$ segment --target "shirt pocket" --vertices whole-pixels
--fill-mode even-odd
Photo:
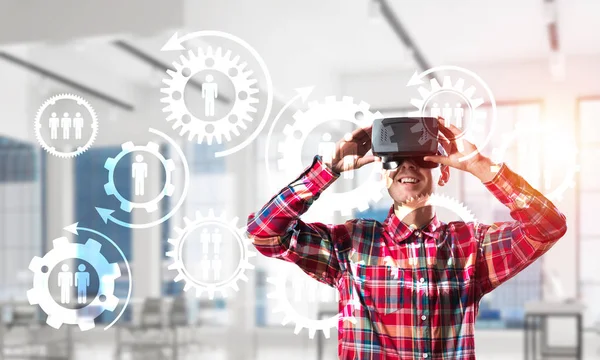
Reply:
[[[389,266],[375,265],[358,265],[356,269],[355,279],[364,300],[364,305],[372,312],[384,315],[392,314],[403,308],[406,301],[411,301],[405,296],[406,290],[404,282],[404,271],[394,269]]]

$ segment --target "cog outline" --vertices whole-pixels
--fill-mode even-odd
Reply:
[[[165,196],[169,197],[173,195],[175,188],[172,182],[172,173],[175,169],[175,162],[171,159],[167,159],[161,154],[159,145],[150,141],[145,146],[137,145],[130,141],[123,144],[121,152],[114,158],[108,158],[105,162],[104,168],[108,170],[108,182],[104,185],[105,193],[116,197],[122,205],[120,207],[123,211],[130,212],[135,208],[143,208],[149,213],[156,211],[158,208],[158,204]],[[121,159],[128,154],[135,151],[142,151],[150,153],[159,159],[165,170],[165,183],[160,194],[153,199],[146,202],[140,203],[133,202],[124,198],[118,191],[114,182],[114,173],[116,166]]]
[[[424,205],[419,205],[415,210],[422,207],[431,205],[436,206],[443,207],[450,210],[456,214],[466,223],[471,222],[478,223],[478,221],[474,215],[464,203],[460,202],[454,198],[443,194],[432,193],[428,195],[421,195],[407,200],[405,204],[410,205],[410,203],[417,203],[425,201]],[[393,258],[387,255],[384,259],[385,264],[390,267],[391,274],[394,279],[398,279],[400,269]],[[411,227],[415,227],[412,224]]]
[[[222,47],[217,47],[215,51],[209,46],[205,54],[203,48],[198,48],[197,55],[190,49],[187,57],[180,55],[180,62],[173,62],[174,71],[170,69],[166,71],[170,78],[163,79],[163,83],[167,85],[159,90],[167,95],[159,100],[167,105],[161,110],[172,113],[165,119],[169,122],[175,120],[172,126],[174,130],[181,128],[179,133],[180,137],[188,133],[188,142],[197,137],[197,143],[202,145],[204,138],[210,146],[214,138],[221,145],[223,136],[231,142],[231,133],[240,136],[239,128],[248,129],[244,121],[252,122],[253,118],[248,113],[256,113],[257,109],[253,105],[260,101],[254,96],[260,91],[252,85],[257,84],[257,80],[252,78],[253,70],[246,70],[247,62],[239,63],[240,55],[235,56],[232,60],[232,52],[228,49],[224,55]],[[196,117],[191,113],[185,104],[185,87],[188,81],[196,74],[206,69],[218,71],[226,76],[233,84],[236,96],[232,109],[225,115],[219,119],[214,121],[203,120]],[[209,68],[204,64],[209,57],[213,59],[215,64]],[[231,68],[236,68],[237,75],[231,77],[228,73]],[[239,99],[237,95],[244,91],[247,95],[245,99]],[[187,78],[183,74],[184,69],[190,70],[190,74]],[[172,98],[174,93],[180,94],[179,99]],[[184,122],[183,117],[189,117],[189,123]],[[207,128],[214,128],[214,131],[207,131]]]
[[[508,134],[504,136],[500,146],[493,148],[491,158],[494,163],[497,164],[504,162],[507,150],[510,145],[515,139],[528,133],[539,133],[539,127],[535,126],[539,124],[528,124],[521,121],[516,123],[515,128]],[[575,187],[575,176],[580,170],[580,166],[574,162],[570,162],[565,172],[565,176],[562,182],[553,191],[543,195],[551,201],[563,201],[563,194],[570,188]],[[576,159],[579,151],[576,145],[575,141],[570,141],[574,159]],[[500,169],[500,165],[491,165],[490,170],[497,173]],[[549,130],[543,127],[543,131],[559,134],[555,129]]]
[[[294,332],[297,336],[305,327],[307,329],[309,338],[313,340],[317,331],[322,331],[325,337],[329,339],[331,334],[330,330],[335,327],[339,326],[340,320],[344,321],[348,321],[355,325],[357,322],[353,312],[361,306],[357,298],[353,295],[349,301],[345,304],[345,308],[342,313],[339,312],[334,316],[324,319],[314,320],[300,314],[294,309],[287,296],[286,286],[288,270],[279,272],[280,275],[267,278],[267,282],[275,286],[274,290],[267,294],[267,298],[278,300],[278,306],[273,309],[273,313],[283,313],[284,317],[281,323],[284,326],[292,322],[295,324]]]
[[[63,93],[61,94],[55,95],[46,100],[40,107],[37,112],[34,122],[34,132],[37,140],[41,147],[49,153],[60,158],[73,158],[88,150],[93,144],[97,136],[98,128],[98,121],[96,112],[90,104],[83,97],[69,93]],[[40,121],[42,115],[48,106],[56,104],[58,100],[71,100],[76,101],[78,105],[83,105],[86,109],[92,118],[92,133],[86,144],[82,147],[78,147],[76,151],[66,152],[57,151],[56,148],[48,145],[43,138],[40,131],[42,126]]]
[[[459,94],[466,99],[472,115],[469,121],[469,127],[464,131],[462,131],[459,137],[463,137],[467,138],[471,135],[484,130],[479,120],[485,120],[488,114],[484,111],[478,111],[477,109],[484,101],[480,98],[473,99],[476,90],[475,86],[471,85],[465,90],[463,90],[465,81],[463,78],[459,78],[453,85],[451,76],[446,75],[441,86],[435,77],[430,80],[430,91],[421,85],[418,90],[421,99],[412,98],[410,102],[418,110],[409,112],[408,116],[421,118],[422,127],[427,129],[423,121],[425,106],[429,100],[438,93],[448,91]],[[488,87],[479,76],[472,72],[462,68],[454,67],[442,67],[438,70],[443,70],[446,68],[466,73],[474,78],[481,83],[487,92],[493,105],[493,109],[492,120],[495,126],[496,114],[495,100]],[[466,161],[480,152],[489,142],[491,138],[491,130],[490,133],[481,146],[476,150],[471,153],[459,158],[459,161]],[[429,138],[435,136],[436,138],[438,134],[430,134]],[[434,68],[429,71],[433,72],[436,68]]]
[[[34,273],[33,288],[26,293],[30,305],[39,305],[48,316],[46,322],[50,326],[58,330],[63,324],[78,325],[81,331],[89,330],[95,327],[95,319],[105,311],[114,311],[118,305],[119,300],[114,294],[115,280],[121,276],[120,269],[118,263],[110,263],[100,252],[102,245],[97,241],[89,238],[85,244],[70,242],[67,237],[61,237],[53,240],[53,248],[42,258],[36,256],[30,261],[29,269]],[[112,269],[111,273],[102,275],[99,280],[99,289],[94,300],[84,307],[77,309],[68,309],[61,306],[54,300],[48,286],[48,278],[52,270],[59,262],[74,258],[88,262],[98,273],[98,269]],[[48,267],[46,273],[42,272],[42,267]],[[99,296],[105,296],[105,300],[101,301]]]
[[[182,229],[176,226],[174,229],[177,234],[177,238],[169,238],[167,242],[173,246],[172,250],[167,251],[166,255],[174,260],[168,267],[168,270],[175,270],[178,272],[173,282],[185,281],[184,291],[188,291],[192,288],[196,288],[196,297],[200,297],[205,290],[208,294],[210,300],[214,299],[215,293],[219,292],[223,298],[227,296],[224,290],[229,287],[238,293],[239,289],[237,284],[239,280],[248,282],[248,278],[245,274],[246,270],[254,269],[254,265],[250,263],[249,259],[256,256],[256,253],[250,250],[252,242],[246,235],[246,228],[237,228],[238,216],[228,221],[224,212],[219,216],[215,216],[213,209],[210,209],[207,217],[202,216],[198,210],[196,213],[196,219],[192,221],[188,218],[184,216],[184,221],[187,225]],[[183,246],[187,236],[201,226],[208,224],[217,224],[226,228],[236,235],[236,239],[240,248],[241,257],[240,262],[233,274],[229,279],[215,283],[206,283],[193,278],[187,271],[183,262]]]
[[[293,117],[294,121],[293,125],[285,125],[283,132],[285,136],[284,140],[278,143],[278,150],[282,155],[282,159],[278,159],[278,169],[295,175],[303,170],[302,159],[302,146],[309,133],[317,126],[331,120],[347,120],[363,128],[372,124],[375,119],[379,119],[385,117],[378,111],[374,113],[370,111],[370,105],[363,101],[356,105],[352,97],[346,96],[339,100],[334,96],[327,96],[324,102],[313,101],[308,103],[308,109],[304,111],[298,110]],[[331,212],[338,211],[343,215],[350,215],[354,208],[363,211],[369,208],[369,201],[378,202],[383,196],[381,191],[385,188],[381,174],[382,167],[380,162],[374,162],[373,171],[369,178],[361,185],[349,191],[341,193],[322,193],[321,197],[328,200],[321,201],[318,205]],[[359,120],[354,117],[359,112],[363,114],[363,118]],[[298,140],[293,135],[297,132],[301,132],[301,136]]]

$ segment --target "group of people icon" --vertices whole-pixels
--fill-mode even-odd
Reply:
[[[74,274],[69,269],[69,265],[63,264],[61,267],[61,272],[58,273],[58,285],[61,291],[61,304],[69,304],[71,300],[70,298],[72,287],[77,288],[77,304],[85,304],[87,301],[87,290],[90,285],[90,274],[86,271],[86,267],[83,263],[78,266],[78,271]]]
[[[453,119],[456,127],[460,129],[463,125],[463,122],[465,111],[460,102],[455,105],[457,106],[451,108],[450,103],[446,103],[442,109],[437,102],[433,104],[430,110],[431,117],[437,118],[441,116],[444,120],[444,126],[449,127]]]
[[[200,241],[202,245],[202,259],[200,263],[202,274],[203,280],[220,281],[223,264],[220,258],[220,248],[223,241],[223,236],[220,232],[220,229],[214,229],[210,232],[205,227],[200,234]],[[212,277],[209,275],[212,271]]]
[[[82,137],[82,131],[84,124],[84,120],[81,113],[77,112],[73,118],[71,118],[68,112],[65,112],[61,118],[58,117],[56,112],[53,112],[49,119],[49,123],[50,133],[51,139],[55,140],[58,139],[58,128],[60,127],[62,130],[62,140],[70,140],[70,132],[71,128],[75,128],[75,138],[79,141]]]
[[[346,171],[352,169],[356,157],[354,156],[358,154],[358,147],[356,143],[352,141],[352,133],[345,133],[343,140],[339,144],[339,160],[336,156],[338,148],[336,142],[332,141],[331,134],[325,132],[322,137],[322,141],[319,143],[318,150],[318,154],[322,157],[322,161],[326,163],[331,163],[335,161],[343,160],[343,167],[344,171],[342,176],[346,179],[352,179],[354,175],[352,171]]]

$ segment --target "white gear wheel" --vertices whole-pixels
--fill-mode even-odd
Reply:
[[[53,240],[53,248],[42,258],[34,256],[28,268],[34,273],[33,286],[27,293],[28,300],[31,305],[39,305],[48,316],[46,321],[49,326],[58,329],[64,324],[77,325],[83,331],[89,330],[95,327],[94,319],[101,315],[105,311],[114,311],[118,305],[119,299],[114,295],[115,285],[115,280],[121,276],[119,265],[115,263],[110,263],[100,252],[102,245],[91,238],[84,244],[70,242],[66,236]],[[99,280],[99,288],[96,296],[92,302],[79,309],[67,309],[57,303],[50,292],[48,281],[53,268],[62,261],[75,258],[86,261],[98,272]]]
[[[410,204],[411,202],[418,203],[424,203],[416,207],[415,210],[424,206],[433,206],[442,207],[450,210],[460,217],[463,222],[468,223],[470,222],[477,223],[478,221],[472,212],[462,203],[451,197],[441,194],[433,193],[429,195],[422,195],[412,199],[407,200],[406,203]],[[399,273],[399,268],[394,260],[390,257],[386,257],[384,261],[390,268],[393,277],[398,279]]]
[[[326,338],[330,338],[330,329],[339,327],[339,320],[346,321],[356,324],[357,321],[354,315],[354,310],[360,308],[360,303],[354,296],[345,306],[344,314],[340,313],[326,319],[311,319],[298,313],[288,299],[286,283],[288,280],[285,272],[280,272],[278,276],[267,278],[267,282],[274,285],[274,290],[266,295],[268,298],[278,300],[278,305],[273,309],[273,313],[283,313],[284,317],[282,321],[282,325],[286,326],[289,322],[295,324],[294,332],[297,336],[305,327],[308,331],[309,338],[313,339],[317,331],[322,331]]]
[[[419,87],[418,91],[421,96],[421,99],[412,98],[410,103],[418,109],[415,111],[409,112],[408,116],[413,117],[427,117],[426,110],[426,106],[429,100],[438,93],[445,92],[452,92],[457,94],[464,98],[471,111],[471,117],[467,129],[461,133],[461,137],[466,137],[473,136],[484,133],[485,129],[483,122],[487,119],[487,112],[477,109],[484,103],[484,99],[474,97],[476,89],[473,85],[464,90],[465,79],[459,78],[454,85],[450,76],[445,76],[442,85],[434,78],[430,80],[430,90],[423,86]],[[437,134],[431,134],[429,130],[423,125],[412,128],[411,132],[420,132],[427,129],[428,136],[422,137],[421,141],[425,142],[432,140],[434,136],[437,137]],[[458,160],[463,162],[475,154],[469,154]]]
[[[293,115],[294,121],[293,125],[286,125],[283,131],[285,136],[285,140],[278,144],[278,151],[282,154],[282,158],[278,162],[278,168],[291,176],[296,176],[305,168],[302,164],[302,150],[303,144],[310,132],[318,126],[332,120],[347,120],[363,128],[371,125],[375,119],[380,119],[384,117],[380,112],[370,112],[370,105],[365,102],[355,103],[352,97],[343,97],[340,101],[335,96],[325,97],[325,103],[310,102],[306,111],[298,111]],[[381,174],[381,162],[376,162],[371,164],[373,171],[369,178],[360,185],[352,190],[342,193],[335,193],[325,192],[321,194],[321,200],[317,205],[330,212],[339,211],[344,216],[351,215],[353,209],[363,211],[369,208],[369,201],[377,202],[383,197],[382,191],[385,187]]]
[[[253,85],[257,84],[257,80],[253,78],[253,71],[245,69],[249,65],[245,62],[240,63],[240,56],[233,57],[232,53],[229,49],[223,55],[223,49],[219,47],[214,51],[212,47],[208,47],[205,53],[201,47],[196,54],[191,49],[188,53],[188,58],[181,54],[180,63],[174,61],[173,65],[176,71],[166,70],[170,78],[162,80],[168,87],[162,88],[161,92],[167,95],[160,101],[167,104],[162,112],[171,112],[166,121],[174,121],[173,129],[180,129],[181,136],[187,133],[190,141],[197,136],[199,145],[205,138],[210,146],[214,138],[220,145],[224,136],[227,141],[231,141],[231,133],[240,136],[239,128],[247,129],[246,121],[250,122],[254,120],[250,114],[258,111],[253,104],[259,103],[256,95],[259,90]],[[196,74],[204,70],[215,70],[227,76],[233,84],[235,91],[235,97],[233,106],[229,113],[219,119],[212,121],[202,120],[193,115],[186,106],[184,94],[187,82]],[[209,67],[206,62],[210,59],[214,60],[214,65]]]
[[[88,150],[93,144],[97,136],[98,128],[98,121],[96,113],[92,106],[84,99],[77,95],[65,93],[53,96],[45,101],[38,110],[34,122],[34,132],[37,140],[44,150],[53,155],[62,158],[72,158],[77,156]],[[83,105],[91,116],[92,120],[92,134],[84,146],[78,147],[75,151],[65,152],[58,151],[55,147],[49,146],[43,138],[41,134],[41,118],[47,107],[54,105],[61,100],[70,100],[74,101],[79,105]]]
[[[105,163],[104,167],[108,170],[108,181],[104,186],[106,194],[114,196],[118,199],[121,204],[121,209],[130,213],[135,208],[143,208],[149,213],[157,210],[159,202],[166,196],[172,196],[174,192],[175,188],[172,182],[172,174],[176,167],[173,159],[166,159],[160,152],[160,146],[153,142],[149,142],[144,146],[137,146],[132,142],[122,143],[122,151],[114,158],[108,158]],[[132,202],[124,198],[117,190],[114,180],[114,172],[119,161],[125,156],[136,151],[148,152],[160,160],[165,170],[165,184],[162,191],[153,199],[143,203]]]
[[[250,262],[250,258],[257,255],[249,249],[253,243],[246,235],[246,228],[238,228],[237,223],[239,219],[237,217],[228,221],[224,213],[219,216],[215,216],[214,212],[211,208],[207,217],[203,217],[200,212],[196,212],[196,219],[193,221],[186,217],[184,220],[187,226],[183,229],[176,227],[175,230],[179,237],[167,240],[173,246],[172,250],[167,252],[166,255],[173,259],[173,263],[167,267],[170,270],[176,270],[178,274],[174,279],[174,282],[185,281],[184,291],[188,291],[194,287],[196,290],[196,296],[200,297],[203,292],[207,292],[210,299],[214,298],[215,293],[219,292],[223,298],[227,296],[225,290],[229,288],[239,292],[238,281],[241,280],[247,282],[248,278],[245,274],[246,270],[255,268]],[[238,243],[241,256],[240,262],[234,272],[234,274],[224,281],[213,283],[204,282],[194,278],[186,268],[184,263],[183,250],[185,241],[190,234],[203,225],[219,225],[225,227],[234,234]]]
[[[503,140],[500,146],[492,149],[491,159],[495,164],[504,163],[507,150],[514,140],[521,136],[534,135],[539,136],[540,131],[540,127],[535,124],[528,124],[520,122],[515,125],[515,129],[507,135],[503,136]],[[567,162],[567,166],[563,169],[564,173],[564,177],[561,183],[550,192],[543,195],[551,201],[562,201],[564,193],[570,188],[575,187],[575,176],[580,170],[580,166],[573,161]],[[574,141],[568,143],[562,142],[561,147],[566,149],[567,154],[571,152],[575,161],[579,151]],[[501,166],[497,165],[492,165],[490,170],[494,172],[498,172]],[[542,127],[542,132],[548,132],[548,127]],[[555,134],[559,134],[559,130],[551,129]]]

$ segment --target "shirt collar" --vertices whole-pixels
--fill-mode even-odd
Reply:
[[[399,243],[407,239],[417,230],[418,230],[439,241],[439,230],[442,224],[441,223],[435,214],[429,223],[420,229],[413,225],[408,225],[401,221],[396,215],[394,211],[394,205],[392,205],[384,222],[384,227],[393,240],[395,242]]]

